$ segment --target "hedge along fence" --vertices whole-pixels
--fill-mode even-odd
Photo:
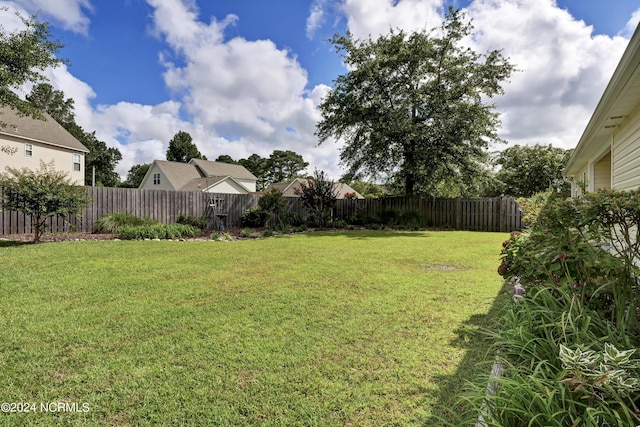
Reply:
[[[240,195],[162,190],[149,190],[122,188],[85,187],[90,201],[81,216],[67,219],[51,218],[47,223],[47,232],[92,231],[93,225],[101,216],[116,212],[128,213],[140,217],[148,216],[164,224],[174,223],[179,215],[208,216],[210,228],[218,228],[221,220],[227,228],[241,226],[241,216],[244,211],[257,205],[259,194]],[[522,213],[513,199],[501,197],[474,199],[437,199],[414,197],[390,197],[377,199],[338,200],[334,212],[334,218],[348,221],[357,216],[361,218],[374,218],[379,212],[392,211],[399,213],[413,211],[423,215],[428,226],[459,230],[508,232],[522,228]],[[0,235],[31,233],[30,217],[18,212],[0,212]],[[288,198],[285,210],[292,210],[305,219],[308,213],[298,198]]]

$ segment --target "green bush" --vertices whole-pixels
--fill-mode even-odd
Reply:
[[[199,230],[193,226],[180,224],[162,225],[164,224],[155,224],[153,225],[148,225],[134,226],[128,225],[120,227],[118,234],[118,238],[125,240],[158,239],[171,239],[193,237],[198,236]]]
[[[259,207],[256,207],[247,209],[242,215],[241,218],[241,223],[243,227],[264,227],[265,224],[269,217],[269,214]]]
[[[498,386],[496,395],[486,395],[485,388],[477,388],[467,399],[478,410],[488,411],[489,426],[541,425],[550,426],[623,426],[640,424],[640,355],[635,352],[640,346],[640,294],[638,261],[640,257],[640,190],[625,192],[605,190],[566,200],[552,200],[542,206],[530,229],[524,233],[514,233],[504,246],[499,272],[509,280],[523,285],[526,294],[501,317],[499,330],[490,334],[494,350],[506,367],[507,376],[492,379]]]
[[[175,222],[178,224],[189,225],[197,228],[201,230],[207,229],[209,220],[207,216],[196,217],[191,215],[180,214]]]
[[[330,227],[338,229],[343,229],[347,227],[347,222],[343,220],[333,220],[329,225]]]
[[[397,223],[400,227],[415,230],[425,227],[427,225],[427,221],[425,216],[416,211],[405,211],[399,215],[397,219]]]
[[[297,227],[301,226],[304,222],[300,215],[293,211],[286,211],[281,214],[280,218],[282,222],[286,225]]]
[[[374,221],[382,225],[389,226],[397,225],[399,216],[397,211],[393,210],[382,210],[377,212]]]
[[[139,226],[157,224],[159,223],[149,217],[141,218],[128,213],[117,212],[105,215],[104,215],[93,225],[93,233],[102,234],[117,234],[120,228],[124,226]]]

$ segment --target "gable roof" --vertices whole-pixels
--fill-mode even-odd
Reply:
[[[176,191],[189,183],[192,180],[202,177],[197,168],[192,165],[185,163],[162,160],[153,161]],[[148,175],[154,167],[150,167],[147,173]]]
[[[569,160],[564,173],[568,177],[574,175],[584,168],[592,158],[609,145],[611,136],[634,112],[638,108],[640,97],[640,24],[636,29],[600,100],[577,145],[575,151]]]
[[[219,177],[230,176],[236,179],[258,180],[253,174],[242,165],[231,164],[220,162],[210,161],[199,159],[191,159],[188,164],[197,166],[200,169],[204,176],[215,177]]]
[[[213,185],[223,181],[228,178],[232,178],[235,183],[250,192],[238,179],[257,181],[257,178],[241,165],[236,165],[198,159],[191,159],[189,163],[178,162],[163,160],[155,160],[143,179],[141,186],[144,184],[154,169],[154,165],[162,172],[168,182],[174,190],[191,191],[205,191]]]
[[[72,135],[52,118],[49,114],[43,113],[44,120],[36,119],[30,116],[21,115],[14,109],[10,107],[0,107],[0,121],[6,125],[0,128],[0,134],[3,134],[49,145],[87,153],[90,151]]]
[[[276,183],[270,184],[264,191],[270,191],[274,189],[279,189],[283,193],[287,194],[291,190],[294,195],[295,189],[300,188],[301,184],[305,184],[309,180],[300,178],[296,178],[289,183]],[[334,182],[333,189],[337,196],[338,199],[343,199],[346,193],[355,193],[356,198],[361,199],[365,198],[359,193],[347,184],[339,182]]]

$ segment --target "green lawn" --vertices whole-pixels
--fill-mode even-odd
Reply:
[[[431,414],[445,414],[450,400],[475,370],[482,353],[482,341],[461,333],[461,327],[485,324],[503,283],[496,272],[501,245],[506,233],[357,231],[333,233],[309,233],[258,240],[230,242],[170,242],[138,241],[70,242],[0,247],[2,270],[0,277],[0,402],[36,402],[36,413],[0,413],[1,425],[218,425],[337,426],[428,425]],[[88,404],[89,412],[43,413],[39,403],[60,402]]]

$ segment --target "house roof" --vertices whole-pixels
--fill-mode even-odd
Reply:
[[[154,162],[162,172],[166,178],[176,190],[180,189],[186,185],[194,179],[200,178],[202,177],[197,168],[192,165],[185,163],[162,160],[155,160]],[[151,172],[152,168],[151,166],[147,174]]]
[[[273,189],[278,189],[285,193],[290,189],[292,189],[295,191],[296,188],[300,188],[300,185],[307,182],[307,179],[297,178],[289,183],[274,183],[269,185],[266,189],[266,191],[270,191]],[[355,193],[357,199],[364,198],[363,196],[347,184],[339,182],[334,182],[334,192],[337,193],[337,199],[343,199],[345,194],[350,193]]]
[[[570,177],[578,173],[588,164],[589,160],[606,149],[610,142],[611,136],[617,129],[625,123],[638,107],[640,103],[640,25],[635,31],[617,67],[579,141],[574,152],[565,169],[565,176]]]
[[[244,166],[240,165],[197,159],[191,159],[188,164],[194,165],[201,169],[205,176],[214,177],[221,177],[230,176],[236,179],[258,180],[249,170],[247,170]]]
[[[155,160],[153,164],[163,173],[167,180],[175,190],[190,191],[206,191],[206,189],[228,178],[232,178],[234,182],[244,188],[250,193],[250,189],[237,180],[241,179],[250,180],[257,180],[257,178],[241,165],[235,165],[197,159],[192,159],[189,163],[185,163],[162,160]],[[142,183],[144,183],[153,170],[153,166],[149,168]]]
[[[0,122],[5,124],[0,130],[0,134],[4,134],[45,144],[72,150],[88,153],[89,150],[50,116],[44,112],[44,120],[36,119],[30,116],[18,114],[16,110],[10,107],[0,107]]]

